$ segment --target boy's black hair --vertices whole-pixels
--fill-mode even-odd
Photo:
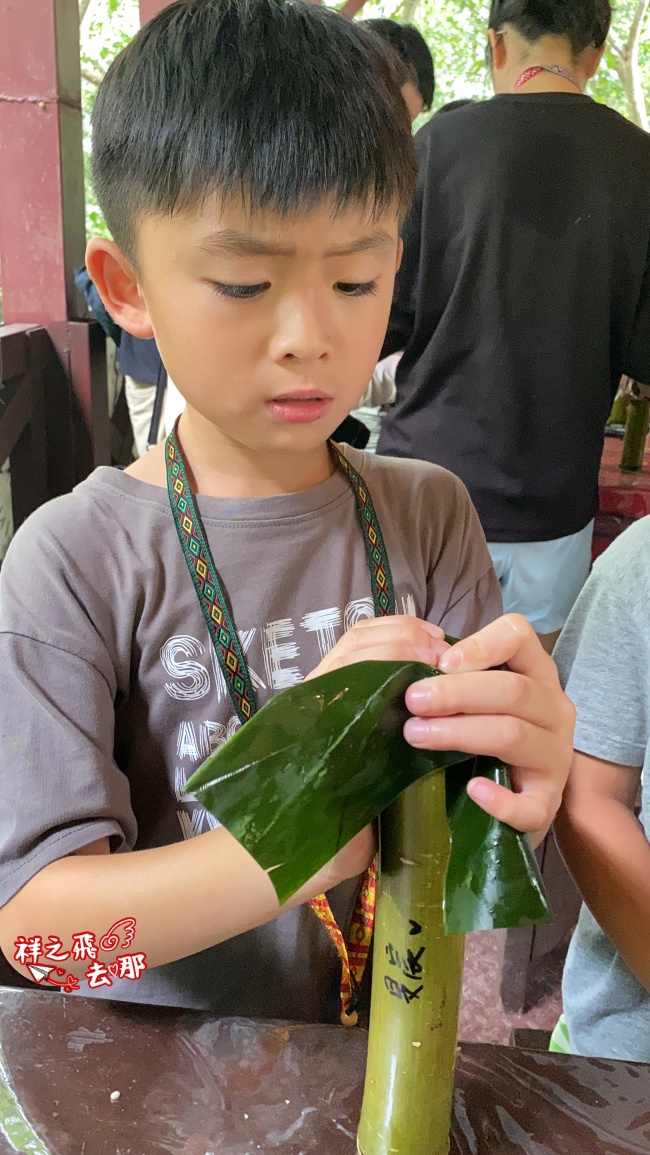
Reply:
[[[427,42],[417,28],[411,24],[401,24],[389,18],[374,18],[361,22],[370,28],[390,45],[403,61],[410,73],[408,77],[416,86],[422,98],[425,109],[431,109],[435,90],[435,74],[433,57]]]
[[[533,43],[545,36],[556,36],[569,40],[574,58],[590,46],[602,47],[608,34],[612,16],[610,0],[491,0],[488,28],[499,32],[505,24],[512,25],[525,40]]]
[[[143,214],[168,214],[201,206],[210,195],[241,196],[250,212],[265,207],[285,216],[331,200],[337,211],[355,203],[379,212],[394,205],[403,216],[411,201],[416,169],[410,122],[400,91],[393,56],[367,29],[327,9],[298,0],[180,0],[160,12],[112,63],[99,89],[93,112],[92,169],[98,200],[115,241],[134,262],[137,258],[137,225]]]

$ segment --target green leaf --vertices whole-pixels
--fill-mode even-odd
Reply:
[[[535,856],[528,837],[490,816],[472,801],[465,789],[471,776],[485,777],[510,788],[509,774],[506,765],[490,758],[477,758],[446,775],[446,797],[448,821],[451,833],[451,852],[446,881],[444,920],[447,934],[462,934],[470,931],[525,926],[553,920]]]
[[[413,749],[403,738],[403,725],[409,715],[403,697],[410,683],[440,673],[420,663],[367,662],[353,665],[300,684],[277,695],[192,775],[186,787],[234,836],[269,874],[282,904],[365,826],[391,805],[404,789],[427,774],[464,762],[466,771],[449,770],[446,775],[452,851],[445,904],[447,930],[526,925],[546,915],[543,890],[534,858],[521,835],[484,815],[468,798],[464,788],[476,762],[460,752],[432,752]],[[492,762],[494,774],[503,772]]]
[[[279,693],[198,769],[186,785],[270,874],[280,901],[284,902],[354,836],[392,802],[407,785],[433,770],[466,757],[459,753],[432,754],[411,749],[401,733],[408,714],[404,702],[405,691],[412,682],[435,673],[427,666],[415,663],[368,662],[346,667]]]

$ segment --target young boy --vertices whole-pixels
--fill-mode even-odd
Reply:
[[[471,797],[496,816],[539,838],[557,811],[570,759],[573,715],[554,668],[521,618],[498,618],[499,592],[479,524],[464,488],[453,476],[429,464],[369,458],[349,449],[342,465],[327,437],[358,400],[372,373],[386,326],[399,251],[399,226],[412,192],[414,167],[409,119],[387,56],[376,37],[324,8],[279,0],[193,0],[164,9],[114,62],[98,94],[92,127],[96,190],[115,239],[89,242],[88,269],[115,321],[140,338],[155,336],[166,366],[187,402],[175,444],[159,446],[125,472],[99,469],[74,492],[37,512],[17,535],[2,572],[0,634],[3,679],[0,712],[0,945],[11,960],[18,936],[70,941],[83,931],[99,940],[118,919],[135,919],[134,951],[146,953],[147,969],[138,980],[112,978],[81,993],[247,1015],[338,1021],[340,968],[329,937],[304,900],[328,889],[334,914],[345,932],[359,878],[374,852],[372,831],[361,833],[280,911],[270,880],[226,830],[217,826],[184,789],[192,770],[238,727],[243,699],[232,699],[196,593],[190,551],[179,540],[175,463],[182,454],[203,527],[258,702],[312,674],[362,660],[422,659],[455,673],[410,687],[405,735],[414,746],[495,753],[514,765],[515,793],[476,779]],[[345,469],[345,460],[360,473],[380,524],[395,587],[397,616],[374,620],[373,588],[357,508],[360,486]],[[83,977],[89,961],[70,959],[65,966]],[[440,631],[468,639],[449,650]]]
[[[574,608],[554,653],[561,675],[577,708],[575,753],[565,798],[556,825],[560,845],[585,901],[567,959],[563,984],[564,1019],[554,1034],[553,1048],[592,1056],[650,1063],[650,679],[650,634],[647,626],[650,591],[650,518],[645,518],[624,533],[599,559]],[[638,791],[642,790],[642,812],[637,818]]]

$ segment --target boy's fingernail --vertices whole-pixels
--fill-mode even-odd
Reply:
[[[426,682],[419,682],[411,685],[408,689],[406,697],[408,707],[413,711],[423,710],[429,708],[431,704],[431,694]]]
[[[440,657],[438,663],[438,668],[446,672],[451,672],[459,668],[462,662],[461,654],[453,648],[451,648],[443,653]]]
[[[478,803],[487,803],[491,800],[492,794],[492,788],[486,783],[469,781],[467,788],[467,792],[472,800]]]
[[[440,627],[432,623],[426,622],[421,622],[427,632],[429,632],[433,637],[438,638],[445,638],[444,630]]]
[[[438,664],[438,656],[434,648],[429,649],[421,647],[416,647],[415,652],[419,660],[428,665],[435,668]]]
[[[411,743],[417,745],[423,744],[427,739],[429,732],[429,727],[427,721],[415,718],[407,719],[404,729],[405,738]]]

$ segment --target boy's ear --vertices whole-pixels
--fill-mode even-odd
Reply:
[[[397,248],[396,267],[396,273],[399,269],[402,261],[404,249],[404,244],[402,238],[400,237]]]
[[[147,339],[153,337],[153,329],[146,304],[134,268],[115,242],[100,237],[89,240],[86,251],[86,266],[89,274],[96,286],[104,305],[115,322],[122,328],[136,337]]]

